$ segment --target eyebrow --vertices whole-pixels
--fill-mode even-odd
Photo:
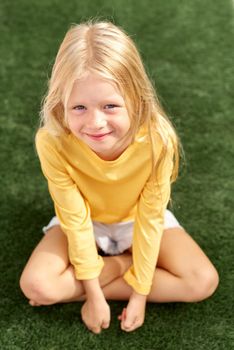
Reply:
[[[111,97],[105,98],[102,100],[100,100],[101,104],[115,103],[118,104],[124,105],[125,103],[124,99],[120,97],[113,96],[109,96]],[[78,97],[76,100],[72,101],[71,101],[70,105],[85,105],[88,103],[84,100],[80,99],[79,101]]]

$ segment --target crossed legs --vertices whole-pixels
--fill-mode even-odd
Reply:
[[[158,260],[153,280],[151,291],[148,297],[148,301],[153,302],[190,302],[203,300],[213,294],[218,285],[218,273],[210,261],[193,239],[181,228],[172,228],[164,231],[161,244]],[[69,262],[68,254],[67,239],[59,226],[54,226],[47,232],[33,252],[22,274],[20,281],[20,285],[23,292],[28,299],[31,305],[49,305],[57,303],[85,300],[84,289],[81,281],[76,280],[73,268]],[[128,300],[132,292],[132,288],[126,283],[122,277],[125,271],[129,268],[132,263],[132,258],[130,252],[116,256],[104,257],[104,261],[105,265],[99,278],[102,289],[107,300]]]
[[[151,291],[147,298],[148,302],[194,302],[204,300],[213,294],[217,287],[219,282],[218,273],[208,258],[192,238],[181,228],[172,228],[164,231],[163,235],[158,259],[153,280]],[[128,300],[131,294],[132,290],[127,284],[121,276],[103,288],[106,299],[121,300]]]
[[[68,256],[68,248],[67,239],[60,226],[56,225],[50,229],[42,239],[34,250],[26,265],[20,279],[20,286],[23,292],[28,299],[31,305],[48,305],[63,302],[77,301],[84,293],[83,283],[75,278],[73,266],[70,264]],[[104,257],[104,267],[99,278],[101,286],[103,287],[123,274],[126,270],[126,266],[130,266],[131,260],[130,254],[124,254],[120,256],[108,257]]]

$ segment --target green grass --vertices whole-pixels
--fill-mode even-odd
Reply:
[[[4,350],[33,349],[116,349],[173,350],[188,349],[231,350],[234,346],[233,315],[233,270],[234,184],[233,170],[234,162],[234,109],[233,104],[234,62],[234,6],[232,0],[151,0],[138,1],[118,0],[71,0],[67,1],[49,0],[14,1],[2,0],[0,6],[1,53],[0,57],[1,137],[1,213],[0,247],[1,251],[0,326],[0,348]],[[40,101],[46,89],[46,80],[59,44],[70,24],[98,15],[104,19],[111,19],[126,29],[136,41],[151,77],[155,81],[161,101],[171,116],[181,138],[186,156],[186,164],[174,189],[174,211],[181,222],[201,246],[220,272],[220,287],[213,297],[201,303],[187,304],[148,304],[145,325],[132,334],[123,333],[119,328],[117,318],[125,302],[111,302],[113,320],[110,328],[98,336],[89,333],[80,320],[80,303],[38,308],[29,307],[18,286],[20,274],[33,248],[41,237],[41,228],[53,213],[53,207],[47,191],[47,187],[41,173],[33,142],[37,126]]]

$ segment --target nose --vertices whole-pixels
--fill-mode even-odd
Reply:
[[[107,125],[107,121],[105,116],[103,112],[99,110],[92,110],[94,111],[90,111],[89,116],[88,115],[86,126],[91,129],[100,129],[106,126]]]

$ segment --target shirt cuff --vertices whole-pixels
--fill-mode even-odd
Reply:
[[[126,282],[138,293],[143,295],[147,295],[149,294],[151,289],[152,283],[148,284],[145,283],[143,284],[138,281],[137,280],[134,273],[134,268],[132,265],[129,270],[125,273],[123,277]]]
[[[90,266],[91,267],[83,266],[74,266],[75,272],[75,276],[77,280],[86,280],[93,279],[99,277],[99,276],[104,265],[104,262],[102,257],[100,256],[98,256],[98,258],[95,268]]]

